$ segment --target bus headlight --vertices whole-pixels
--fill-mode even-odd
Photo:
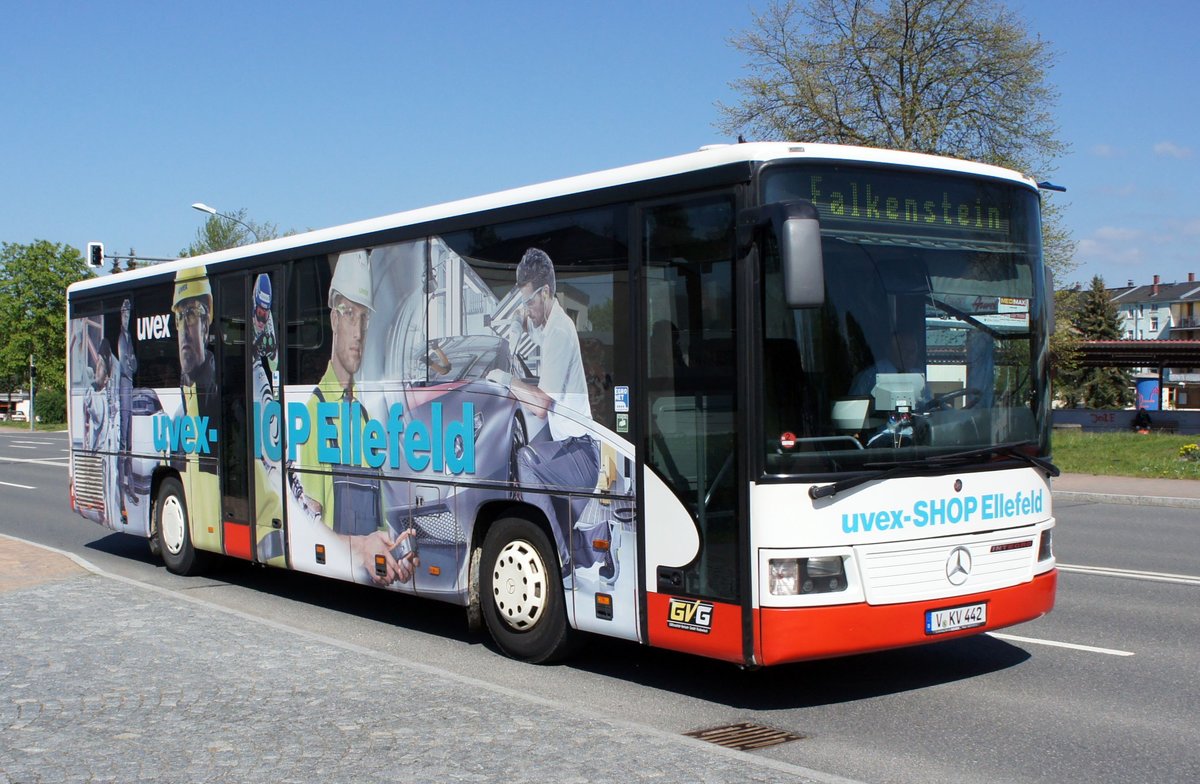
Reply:
[[[838,592],[846,590],[848,584],[845,572],[844,561],[841,556],[774,559],[769,560],[769,592],[773,595],[780,596]]]
[[[800,574],[800,559],[770,559],[769,564],[769,591],[771,595],[781,596],[797,594]]]
[[[1041,532],[1038,555],[1037,559],[1040,562],[1049,560],[1053,557],[1052,534],[1052,529],[1047,529]]]

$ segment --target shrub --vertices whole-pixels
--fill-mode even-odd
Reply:
[[[49,389],[44,391],[36,391],[34,400],[35,414],[39,421],[43,423],[62,423],[66,421],[66,395],[62,390],[54,389]]]

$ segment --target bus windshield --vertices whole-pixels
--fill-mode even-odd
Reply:
[[[985,461],[1012,445],[1033,456],[1046,453],[1049,414],[1038,201],[1034,190],[1009,182],[950,174],[845,166],[778,166],[763,172],[764,203],[801,199],[815,203],[820,214],[825,288],[824,305],[794,310],[785,305],[778,250],[770,247],[762,255],[761,435],[767,475],[825,474],[896,467],[960,453]]]

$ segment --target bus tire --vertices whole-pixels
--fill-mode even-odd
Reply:
[[[484,541],[481,568],[480,602],[483,618],[491,636],[504,653],[513,658],[531,663],[548,663],[564,657],[571,649],[573,631],[567,622],[563,584],[556,550],[540,527],[523,518],[502,518],[490,526]]]
[[[163,479],[159,486],[154,505],[154,535],[159,552],[168,570],[175,574],[189,576],[203,572],[209,563],[208,553],[196,550],[191,542],[186,503],[182,484],[178,478],[172,476]]]

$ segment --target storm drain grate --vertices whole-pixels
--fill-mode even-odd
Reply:
[[[685,735],[728,748],[746,751],[759,749],[792,741],[803,739],[803,735],[748,722],[734,724],[684,733]]]

